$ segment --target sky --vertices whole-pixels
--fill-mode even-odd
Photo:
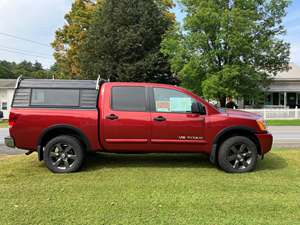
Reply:
[[[37,61],[41,62],[45,68],[49,68],[54,63],[53,52],[50,43],[54,40],[55,32],[56,30],[64,25],[64,15],[70,10],[73,0],[0,0],[0,60],[3,60],[19,62],[25,60],[34,62]],[[291,42],[291,61],[299,65],[300,65],[300,0],[294,0],[288,10],[288,14],[284,20],[284,24],[287,29],[286,41]],[[173,10],[176,14],[178,22],[183,22],[184,15],[178,4]]]

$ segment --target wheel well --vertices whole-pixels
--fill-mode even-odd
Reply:
[[[58,127],[50,129],[49,129],[45,131],[39,140],[38,145],[38,147],[41,151],[42,153],[43,149],[50,140],[54,138],[62,135],[66,135],[71,136],[77,138],[83,147],[84,151],[88,151],[89,147],[89,144],[86,138],[80,131],[75,128],[69,127]],[[43,154],[40,154],[39,157],[40,160],[43,160]]]
[[[248,138],[254,142],[257,148],[258,152],[258,154],[261,154],[261,150],[260,146],[259,141],[254,133],[249,130],[241,129],[237,129],[235,130],[231,130],[224,133],[219,136],[214,144],[216,144],[216,153],[215,157],[217,157],[217,156],[219,149],[223,142],[229,138],[236,136],[243,136]]]

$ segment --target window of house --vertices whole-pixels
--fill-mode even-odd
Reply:
[[[156,112],[164,112],[185,113],[191,113],[192,111],[192,104],[197,102],[194,99],[187,95],[178,91],[169,89],[161,88],[154,88],[154,90],[155,108]]]
[[[280,105],[284,105],[284,97],[285,99],[284,94],[282,91],[280,94]]]
[[[2,102],[2,110],[7,110],[8,109],[7,104],[7,102]]]
[[[80,97],[79,90],[67,89],[32,89],[31,101],[31,105],[34,106],[55,106],[62,107],[60,106],[69,107],[78,107],[79,105]]]
[[[272,105],[272,93],[266,93],[265,96],[265,105]]]
[[[279,94],[280,93],[277,92],[273,93],[273,105],[277,105],[275,106],[279,105]]]
[[[112,88],[111,97],[111,107],[113,110],[126,111],[133,111],[142,112],[146,111],[147,107],[146,106],[146,91],[145,87],[114,87]]]

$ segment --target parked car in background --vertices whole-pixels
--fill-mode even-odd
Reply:
[[[51,171],[59,173],[73,172],[79,170],[87,152],[130,153],[203,153],[210,156],[210,160],[225,171],[238,173],[252,171],[256,167],[258,156],[264,156],[272,147],[272,136],[267,130],[263,120],[258,115],[235,110],[219,110],[196,95],[180,87],[161,84],[143,83],[118,83],[98,81],[52,80],[36,80],[24,79],[19,81],[15,93],[9,118],[10,134],[5,140],[7,146],[20,148],[38,152],[39,160],[44,160],[46,165]]]

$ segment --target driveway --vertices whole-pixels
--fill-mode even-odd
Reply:
[[[7,136],[9,136],[9,133],[8,128],[0,128],[0,158],[2,154],[3,155],[10,155],[23,154],[27,151],[15,149],[9,148],[4,145],[4,138]]]
[[[272,134],[273,134],[274,138],[274,147],[293,148],[300,148],[300,126],[270,126],[269,129]],[[9,155],[20,154],[25,153],[25,151],[14,149],[7,148],[4,144],[4,137],[5,137],[9,135],[8,128],[0,128],[0,155]]]
[[[9,136],[9,133],[8,128],[0,128],[0,145],[3,145],[4,143],[4,138],[7,136]]]

